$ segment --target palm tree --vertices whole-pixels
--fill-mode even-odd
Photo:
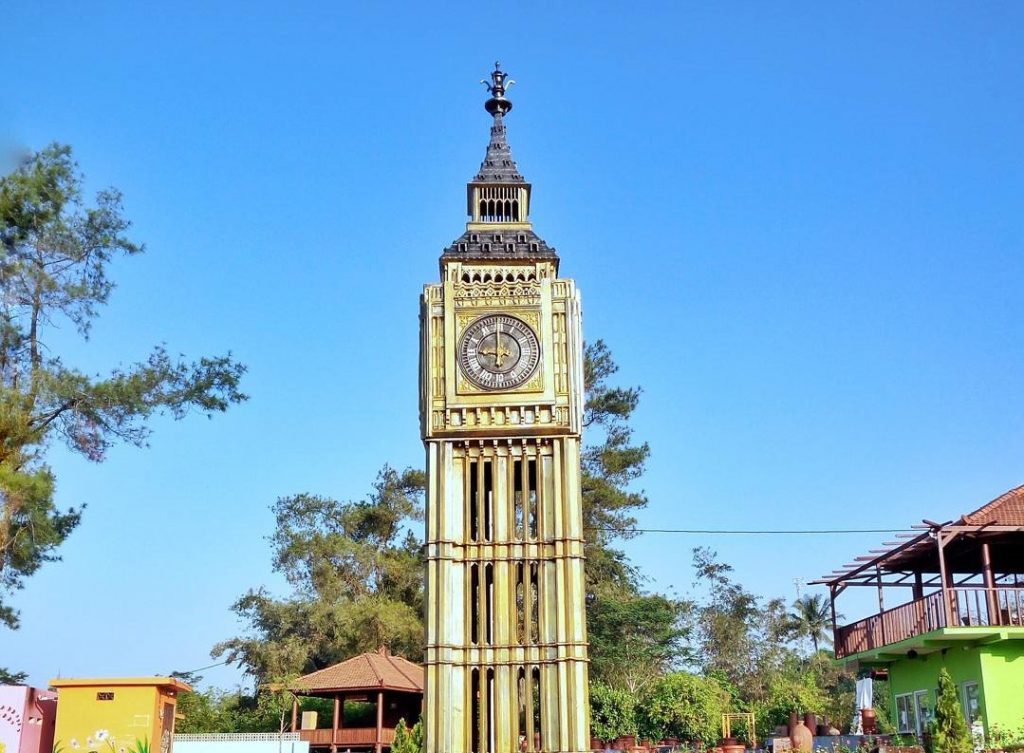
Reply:
[[[810,638],[814,647],[814,654],[818,653],[820,643],[831,644],[830,636],[831,622],[830,606],[822,594],[805,594],[796,600],[793,605],[793,610],[787,616],[790,629],[798,636]]]

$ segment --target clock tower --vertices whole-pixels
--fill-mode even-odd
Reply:
[[[420,412],[428,475],[426,514],[427,575],[425,728],[427,753],[579,753],[590,749],[580,472],[580,448],[584,394],[580,299],[573,280],[558,277],[559,255],[534,232],[530,219],[531,186],[519,172],[506,138],[505,118],[513,106],[504,94],[512,82],[496,63],[484,107],[493,119],[485,158],[477,175],[467,185],[467,229],[440,257],[440,283],[425,285],[421,306]]]

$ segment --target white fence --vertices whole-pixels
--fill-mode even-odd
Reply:
[[[301,741],[299,733],[231,733],[219,734],[180,734],[174,735],[173,753],[309,753],[309,743]]]

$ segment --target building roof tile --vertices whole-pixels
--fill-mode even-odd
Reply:
[[[422,667],[402,657],[394,656],[383,649],[377,652],[362,654],[339,663],[308,674],[291,683],[291,689],[298,691],[360,691],[384,688],[403,691],[423,693],[424,672]]]
[[[964,515],[961,519],[962,524],[971,525],[1024,525],[1024,484],[1007,492],[971,513]]]

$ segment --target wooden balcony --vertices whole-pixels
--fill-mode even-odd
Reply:
[[[299,730],[300,740],[309,742],[311,747],[328,747],[334,745],[343,748],[373,748],[376,743],[376,727],[339,729],[333,738],[334,732],[331,728]],[[390,747],[394,740],[394,729],[385,728],[381,730],[383,747]]]
[[[1021,626],[1024,622],[1024,587],[1007,587],[986,589],[982,587],[953,587],[948,590],[948,611],[945,607],[943,591],[937,592],[837,629],[835,635],[836,658],[842,658],[855,654],[876,649],[943,628]]]

